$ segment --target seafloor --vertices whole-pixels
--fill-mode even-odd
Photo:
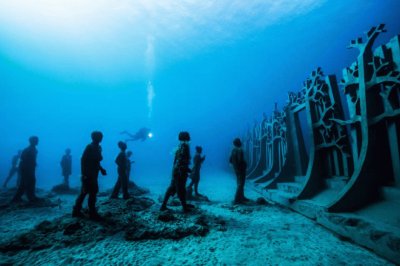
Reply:
[[[0,265],[392,265],[384,259],[379,257],[372,252],[338,237],[329,231],[303,216],[272,204],[255,201],[260,196],[248,187],[245,192],[254,201],[245,206],[232,206],[231,202],[235,188],[235,181],[230,174],[216,174],[203,177],[199,189],[210,198],[210,202],[194,202],[197,208],[192,214],[182,214],[178,206],[172,206],[172,211],[160,215],[158,210],[160,206],[159,199],[165,188],[164,184],[151,184],[151,180],[140,184],[149,188],[151,193],[126,202],[122,200],[111,201],[106,197],[99,197],[99,210],[105,217],[105,221],[99,222],[70,218],[70,212],[75,196],[57,196],[50,199],[56,204],[52,207],[34,208],[25,207],[12,209],[4,206],[0,210]]]

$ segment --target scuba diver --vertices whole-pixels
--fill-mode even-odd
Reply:
[[[200,179],[200,170],[201,166],[205,159],[205,156],[201,156],[202,152],[202,147],[200,146],[196,146],[196,153],[193,159],[193,161],[194,167],[193,165],[191,176],[190,174],[191,182],[187,189],[188,196],[192,196],[193,188],[194,185],[194,191],[196,196],[202,196],[198,191],[198,187]]]
[[[128,193],[128,170],[127,172],[128,164],[128,160],[126,152],[127,146],[125,142],[119,141],[118,146],[121,150],[117,157],[115,161],[118,167],[117,169],[118,173],[118,179],[114,187],[112,194],[110,198],[115,199],[119,198],[118,197],[119,191],[122,185],[123,198],[125,199],[129,199],[130,197]]]
[[[13,202],[22,202],[21,196],[26,193],[27,197],[30,202],[34,202],[39,201],[35,194],[36,176],[35,176],[37,153],[38,152],[36,148],[39,142],[39,138],[37,136],[33,136],[28,139],[30,144],[27,148],[26,147],[23,151],[20,158],[19,169],[20,177],[20,181],[18,185],[17,191],[12,201]]]
[[[65,154],[64,154],[60,163],[62,170],[62,175],[64,178],[64,185],[69,188],[69,176],[71,175],[72,171],[72,162],[71,153],[71,149],[67,148],[65,151]]]
[[[81,170],[82,178],[81,176],[82,185],[80,195],[77,197],[76,202],[73,208],[72,217],[83,217],[83,214],[81,212],[83,202],[87,194],[89,195],[88,203],[89,211],[89,218],[96,220],[100,220],[102,217],[97,213],[96,206],[96,199],[98,191],[98,175],[100,171],[103,176],[107,175],[106,170],[102,167],[100,163],[103,159],[102,154],[102,149],[100,145],[103,138],[103,133],[99,131],[95,131],[91,133],[92,143],[86,146],[86,147],[81,158]]]
[[[168,210],[167,205],[168,199],[173,196],[177,193],[182,206],[184,212],[189,212],[194,206],[186,203],[186,183],[188,175],[191,171],[189,167],[190,161],[190,150],[189,146],[190,136],[188,132],[179,132],[179,139],[180,143],[175,155],[171,182],[165,194],[163,202],[160,211]]]
[[[147,140],[147,139],[152,137],[152,134],[150,129],[144,127],[140,129],[134,134],[132,134],[125,130],[119,134],[123,134],[128,135],[129,139],[128,138],[125,142],[131,141],[135,141],[139,140],[143,141]]]
[[[11,166],[11,168],[7,177],[3,185],[3,188],[7,188],[7,185],[8,183],[15,174],[17,174],[17,188],[20,181],[20,175],[18,169],[18,165],[22,152],[22,150],[19,150],[17,154],[13,156]]]
[[[234,147],[232,150],[229,162],[231,163],[234,169],[237,179],[237,188],[234,200],[234,204],[241,204],[250,200],[244,196],[244,189],[246,174],[247,164],[244,158],[244,152],[243,152],[241,140],[239,138],[235,138],[233,142]]]

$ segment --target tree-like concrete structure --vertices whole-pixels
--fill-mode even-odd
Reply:
[[[312,72],[298,92],[289,92],[288,101],[282,112],[275,109],[270,118],[265,115],[261,123],[255,125],[249,132],[246,139],[246,155],[251,163],[248,178],[260,192],[272,200],[288,206],[332,228],[334,223],[342,220],[329,214],[343,212],[366,213],[365,209],[382,208],[396,216],[388,223],[399,226],[389,240],[398,239],[400,244],[400,225],[393,221],[400,221],[400,151],[399,147],[400,135],[400,37],[396,36],[387,43],[373,50],[373,45],[379,34],[385,32],[384,24],[369,29],[364,43],[361,37],[351,41],[349,48],[359,49],[359,54],[355,62],[343,70],[343,78],[339,84],[334,75],[324,76],[321,67]],[[377,252],[395,261],[400,261],[400,250],[386,250],[378,247]],[[374,244],[364,244],[371,248],[375,248]],[[339,90],[339,85],[343,88],[343,94]],[[378,214],[374,218],[380,219]]]

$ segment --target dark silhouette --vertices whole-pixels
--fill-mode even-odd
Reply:
[[[26,193],[27,198],[30,202],[34,202],[38,200],[35,194],[36,176],[35,176],[37,153],[38,152],[36,148],[39,142],[38,136],[33,136],[28,139],[30,144],[27,148],[26,147],[23,151],[20,158],[19,169],[20,177],[20,181],[18,185],[17,191],[12,201],[14,202],[18,202],[22,201],[22,195]]]
[[[99,220],[102,217],[97,213],[96,206],[96,199],[98,191],[98,176],[99,170],[103,176],[107,174],[106,170],[102,167],[100,163],[103,159],[102,154],[102,150],[100,144],[103,138],[103,134],[99,131],[95,131],[91,133],[92,143],[88,145],[85,149],[81,158],[81,170],[82,178],[81,176],[82,186],[80,194],[76,200],[72,215],[74,217],[83,217],[83,214],[81,212],[83,202],[87,194],[89,194],[88,204],[89,210],[89,215],[91,219]]]
[[[130,158],[132,155],[132,151],[129,151],[126,153],[127,157],[127,166],[126,168],[128,180],[129,182],[131,170],[131,167],[134,162],[135,161],[130,160]]]
[[[64,154],[60,163],[62,170],[62,175],[64,178],[64,185],[68,187],[69,187],[69,177],[72,173],[72,164],[71,149],[68,148],[65,150],[65,154]]]
[[[190,207],[194,206],[186,203],[186,183],[188,175],[191,171],[189,167],[190,161],[190,150],[189,146],[190,136],[188,132],[179,132],[179,138],[180,144],[175,154],[173,169],[172,174],[172,179],[170,185],[166,191],[162,205],[160,209],[162,211],[167,210],[167,203],[169,198],[177,193],[181,203],[184,212],[190,211]]]
[[[237,188],[234,200],[235,205],[236,204],[240,204],[247,201],[249,200],[244,196],[244,190],[245,180],[246,174],[247,164],[244,158],[244,153],[242,149],[242,144],[240,139],[236,138],[233,142],[234,147],[232,150],[229,162],[232,164],[237,178]]]
[[[205,156],[201,156],[202,152],[202,147],[198,146],[196,146],[196,153],[193,159],[193,165],[192,172],[190,176],[191,180],[191,182],[188,187],[187,191],[190,196],[192,195],[193,189],[193,185],[194,187],[194,191],[196,196],[201,196],[201,195],[198,191],[198,187],[200,179],[200,172],[201,166],[205,159]]]
[[[20,149],[17,154],[13,156],[11,164],[11,167],[8,175],[4,182],[3,187],[6,188],[8,183],[16,173],[17,175],[17,188],[20,181],[20,176],[18,168],[18,165],[22,152]]]
[[[134,182],[130,180],[131,168],[134,161],[130,159],[133,153],[131,152],[133,151],[129,151],[125,154],[127,154],[127,169],[126,167],[128,182],[128,190],[131,189],[137,189],[139,188]]]
[[[150,136],[151,130],[145,127],[140,129],[134,134],[132,134],[127,131],[120,132],[122,133],[120,134],[124,134],[129,136],[129,139],[126,140],[126,142],[131,141],[135,141],[139,140],[144,141],[151,137]]]
[[[127,165],[126,172],[127,170],[128,187],[128,191],[132,194],[136,195],[140,195],[145,194],[149,192],[149,190],[141,187],[137,185],[134,181],[130,180],[130,176],[132,164],[135,162],[129,158],[132,156],[132,152],[131,151],[127,151],[129,152],[126,152],[127,156]]]
[[[111,197],[115,199],[118,198],[119,191],[122,185],[123,198],[125,199],[129,199],[128,188],[128,163],[130,169],[130,164],[127,157],[126,151],[127,147],[126,143],[125,143],[121,141],[119,143],[118,141],[118,146],[121,150],[115,161],[118,167],[117,169],[118,173],[118,179],[114,187]]]

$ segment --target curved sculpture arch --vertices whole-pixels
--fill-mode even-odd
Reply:
[[[394,37],[389,43],[372,51],[372,45],[380,33],[384,32],[384,25],[382,24],[367,31],[367,39],[364,44],[361,38],[352,41],[350,47],[359,49],[360,53],[355,63],[343,71],[342,84],[349,112],[346,117],[342,105],[342,101],[335,76],[324,76],[320,67],[316,69],[304,83],[303,88],[297,93],[289,93],[289,100],[283,112],[274,111],[270,119],[264,119],[259,126],[263,131],[258,140],[260,144],[257,162],[253,161],[253,165],[248,177],[257,185],[270,191],[285,189],[291,199],[315,199],[325,193],[322,205],[329,211],[350,211],[361,207],[378,198],[381,186],[394,185],[400,187],[400,156],[399,152],[400,130],[400,53],[399,36]],[[304,134],[299,116],[301,112],[306,113],[308,138],[304,140]],[[308,157],[305,150],[306,144],[309,148]],[[269,127],[272,135],[267,134]],[[276,125],[281,125],[278,131]]]

